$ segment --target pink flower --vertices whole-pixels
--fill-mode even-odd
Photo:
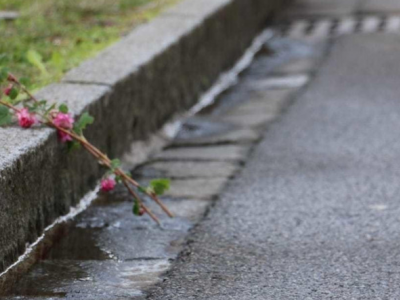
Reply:
[[[29,128],[37,122],[37,120],[34,114],[30,113],[28,109],[27,108],[23,108],[18,112],[17,111],[16,115],[18,119],[19,125],[24,128]]]
[[[73,126],[74,120],[70,114],[58,112],[54,118],[53,119],[53,123],[59,127],[69,130],[73,128]],[[64,132],[58,129],[57,133],[59,140],[64,143],[70,141],[72,141],[72,137],[69,134]]]
[[[74,121],[74,120],[70,114],[58,112],[54,118],[53,120],[54,124],[62,128],[67,129],[72,129]]]
[[[58,130],[57,133],[59,140],[63,143],[65,143],[73,140],[71,136],[68,134],[62,131]]]
[[[115,187],[116,183],[114,179],[112,178],[106,178],[101,181],[101,190],[105,192],[107,192],[112,191]]]

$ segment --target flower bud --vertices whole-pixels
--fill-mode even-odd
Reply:
[[[29,128],[36,123],[37,123],[37,120],[34,114],[30,113],[28,109],[27,108],[23,108],[18,112],[16,113],[16,117],[17,115],[19,125],[24,128]]]
[[[101,181],[101,190],[105,192],[107,192],[111,191],[115,188],[116,182],[113,178],[106,178]]]
[[[9,96],[11,92],[12,88],[13,90],[13,85],[11,84],[9,84],[3,91],[6,96]]]
[[[73,127],[74,120],[71,115],[67,113],[57,112],[53,118],[53,123],[57,126],[62,128],[68,130],[72,129]],[[63,143],[70,141],[72,141],[72,137],[67,133],[63,131],[59,130],[58,129],[57,133],[59,140]]]
[[[7,80],[11,82],[16,82],[17,81],[16,77],[11,74],[8,74]]]
[[[145,214],[145,210],[142,208],[140,208],[139,213],[138,212],[139,216],[143,216]]]

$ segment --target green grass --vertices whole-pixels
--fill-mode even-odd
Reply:
[[[147,21],[156,15],[166,6],[179,0],[0,0],[0,10],[12,10],[17,11],[21,14],[19,18],[13,21],[0,21],[0,66],[5,66],[18,76],[26,77],[31,79],[31,88],[36,89],[53,82],[60,80],[65,72],[74,67],[84,60],[94,55],[106,47],[115,42],[137,25]]]

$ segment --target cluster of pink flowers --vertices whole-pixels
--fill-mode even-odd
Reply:
[[[130,174],[125,172],[121,169],[121,163],[119,159],[109,159],[107,155],[102,152],[85,138],[84,131],[88,125],[93,124],[95,118],[85,111],[75,120],[67,105],[63,103],[50,103],[46,100],[40,100],[33,95],[26,87],[27,79],[19,80],[11,74],[4,68],[0,67],[0,125],[12,125],[16,120],[21,128],[29,128],[38,123],[45,126],[56,130],[59,141],[67,144],[69,151],[82,146],[94,157],[99,164],[108,169],[100,183],[101,191],[108,192],[114,190],[117,184],[123,183],[134,200],[132,213],[141,216],[147,213],[156,223],[160,224],[160,221],[142,201],[139,197],[140,193],[145,194],[155,201],[168,216],[172,218],[173,215],[157,197],[169,189],[169,181],[166,179],[157,179],[151,180],[148,187],[142,186],[132,178]],[[3,95],[7,96],[3,100]],[[4,77],[8,73],[7,78]]]
[[[23,128],[29,128],[38,123],[38,121],[34,113],[29,112],[28,108],[23,108],[16,112],[16,116],[18,120],[19,125]],[[67,130],[71,130],[73,128],[74,120],[71,115],[67,113],[57,112],[53,119],[53,123],[59,127]],[[66,143],[64,142],[72,141],[72,137],[68,133],[58,130],[57,133],[59,138],[61,142]]]
[[[66,113],[58,112],[53,119],[53,123],[59,127],[60,127],[64,129],[69,130],[73,128],[74,120],[71,115],[72,114]],[[72,141],[72,138],[69,134],[59,130],[58,129],[57,133],[60,140],[64,143],[70,141]]]
[[[29,128],[38,122],[36,117],[32,112],[31,114],[27,108],[21,108],[16,114],[20,126],[24,128]],[[67,113],[57,112],[53,117],[52,122],[57,126],[64,129],[69,130],[73,129],[74,120],[71,114]],[[115,188],[116,184],[116,180],[110,177],[102,180],[101,183],[101,190],[105,192],[111,191]],[[59,138],[61,142],[66,143],[64,142],[72,141],[72,137],[68,133],[58,130],[57,133]]]

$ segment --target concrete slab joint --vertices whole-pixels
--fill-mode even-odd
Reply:
[[[77,68],[70,71],[60,83],[50,85],[39,92],[39,97],[54,101],[68,103],[74,114],[78,115],[87,110],[96,118],[96,125],[89,128],[87,137],[112,157],[123,155],[134,140],[143,140],[158,129],[176,113],[190,108],[202,92],[209,87],[221,71],[232,65],[240,56],[263,25],[270,14],[276,11],[285,0],[186,0],[165,12],[151,22],[140,27],[123,39]],[[38,129],[26,131],[11,127],[0,129],[0,273],[12,264],[25,249],[26,244],[35,241],[45,228],[61,215],[66,214],[72,206],[78,203],[82,196],[95,186],[103,170],[82,151],[66,157],[64,148],[57,143],[54,132],[47,129]],[[238,160],[242,150],[233,149]]]

